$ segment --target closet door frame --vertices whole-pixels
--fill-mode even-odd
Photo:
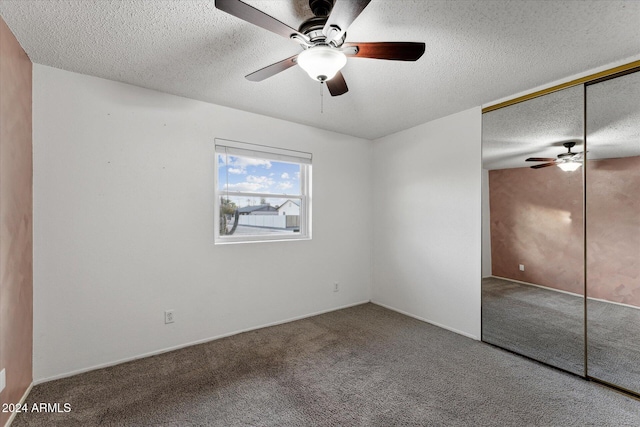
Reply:
[[[608,69],[518,97],[513,99],[487,106],[482,109],[483,114],[539,97],[568,88],[581,85],[583,89],[584,108],[583,115],[583,136],[584,152],[588,151],[587,126],[587,88],[592,85],[640,71],[640,59],[632,62]],[[583,197],[583,277],[584,281],[583,285],[584,321],[584,378],[623,392],[640,399],[640,390],[636,391],[593,377],[589,375],[588,356],[588,316],[587,307],[588,303],[587,248],[587,174],[587,167],[588,153],[585,154],[582,171]],[[552,366],[557,369],[564,370],[558,367]]]

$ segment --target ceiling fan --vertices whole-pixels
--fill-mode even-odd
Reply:
[[[387,42],[345,43],[347,29],[372,0],[309,0],[309,5],[314,15],[302,23],[297,31],[271,16],[239,0],[215,0],[215,7],[236,17],[275,33],[298,42],[304,50],[298,54],[265,67],[246,76],[249,81],[262,81],[297,64],[305,70],[312,79],[325,83],[332,96],[338,96],[348,92],[348,87],[340,70],[346,65],[347,57],[408,61],[417,61],[425,52],[425,43],[411,42]]]
[[[575,153],[571,151],[571,148],[575,146],[576,142],[575,141],[563,142],[563,147],[567,148],[568,152],[559,154],[556,158],[547,158],[535,157],[527,158],[526,161],[547,162],[542,164],[531,166],[532,169],[537,169],[556,165],[565,171],[573,171],[579,168],[584,156],[584,152],[579,152]]]

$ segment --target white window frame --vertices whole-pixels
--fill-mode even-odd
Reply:
[[[304,152],[217,138],[215,142],[214,167],[214,187],[215,191],[214,210],[214,244],[220,244],[305,240],[311,240],[311,180],[312,154]],[[300,231],[296,233],[255,235],[220,235],[220,203],[221,197],[233,196],[269,198],[282,198],[300,201]],[[223,154],[293,163],[300,165],[300,195],[293,195],[282,193],[245,192],[221,190],[218,180],[219,171],[218,162],[218,154]]]

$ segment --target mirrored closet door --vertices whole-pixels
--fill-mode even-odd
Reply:
[[[570,372],[590,378],[640,396],[640,64],[636,62],[576,83],[572,86],[499,108],[491,109],[483,113],[483,217],[482,340],[486,342]]]
[[[586,114],[587,144],[586,185],[587,323],[588,376],[640,394],[640,71],[591,84],[586,85]]]
[[[483,218],[482,340],[579,375],[585,376],[584,329],[584,245],[582,157],[584,129],[584,95],[582,86],[575,86],[483,114],[483,171],[484,175]]]

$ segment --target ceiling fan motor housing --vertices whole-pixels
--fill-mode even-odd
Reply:
[[[340,47],[344,42],[346,38],[346,31],[342,36],[327,43],[326,42],[326,37],[323,30],[333,8],[334,0],[309,0],[310,7],[315,16],[304,21],[300,26],[298,30],[301,33],[307,36],[310,42],[314,45],[324,45],[336,47]],[[336,26],[335,30],[340,31]],[[331,30],[334,30],[333,25]]]
[[[573,156],[576,154],[572,152],[571,153],[571,148],[575,146],[576,143],[574,141],[571,141],[563,143],[563,146],[568,149],[568,152],[559,154],[557,157],[561,159],[564,157]]]
[[[324,26],[327,20],[326,16],[316,16],[306,20],[301,24],[299,28],[299,32],[308,36],[311,41],[316,41],[321,38],[324,39],[324,36],[322,32]]]
[[[346,36],[346,32],[339,38],[328,43],[326,43],[326,37],[323,32],[324,27],[328,18],[325,16],[315,16],[304,21],[300,26],[298,31],[307,36],[313,45],[330,45],[335,47],[339,47],[344,43]]]
[[[309,0],[309,5],[311,10],[316,17],[328,17],[332,9],[334,4],[334,0]]]

